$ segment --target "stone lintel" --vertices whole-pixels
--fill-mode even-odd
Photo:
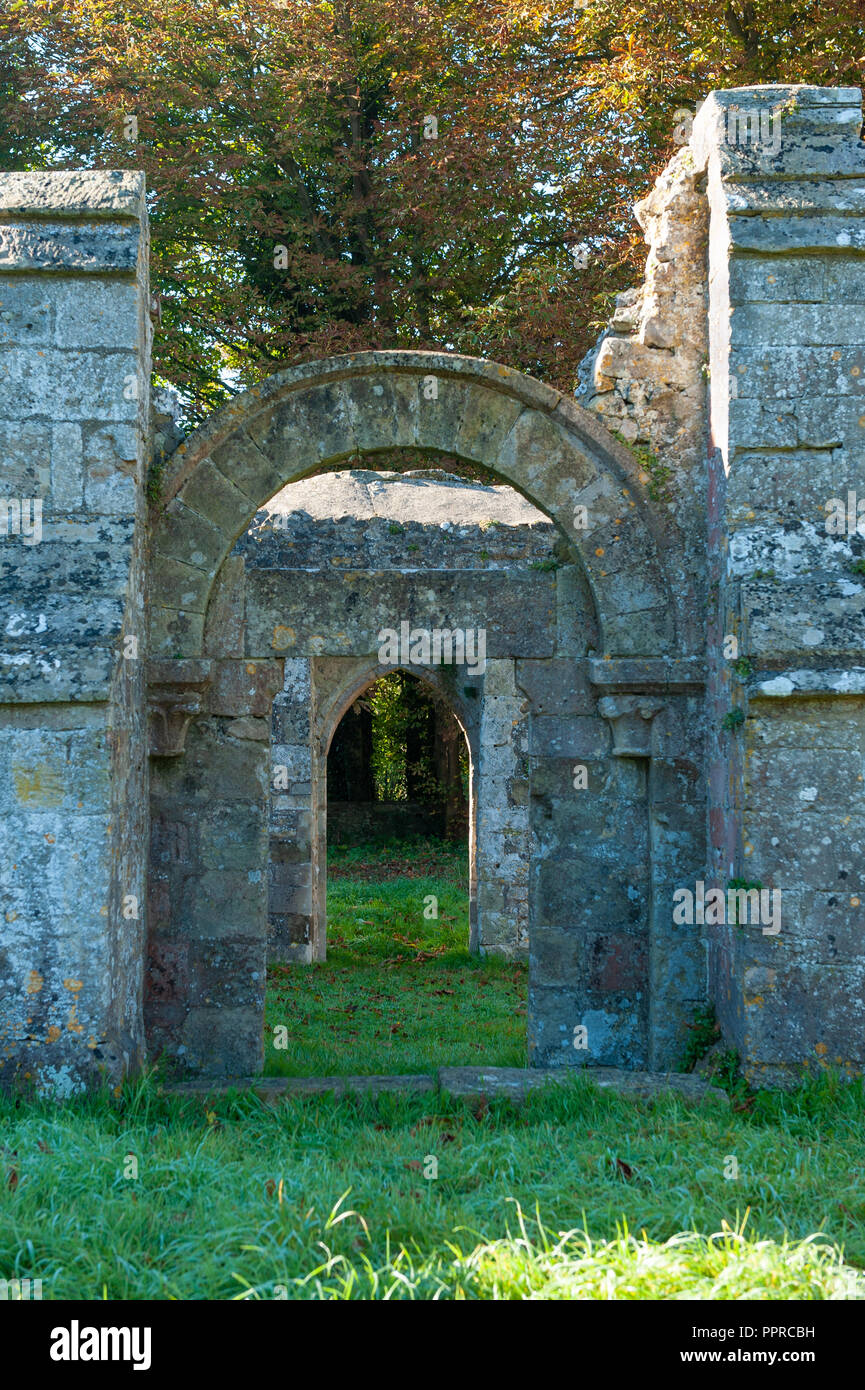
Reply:
[[[594,686],[610,694],[617,693],[649,694],[654,693],[698,692],[706,684],[705,664],[700,658],[589,658],[589,679]]]

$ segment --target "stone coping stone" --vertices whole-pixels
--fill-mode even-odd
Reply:
[[[139,220],[144,210],[145,179],[142,172],[130,170],[88,170],[60,171],[4,172],[0,189],[0,219],[36,217]]]
[[[566,1084],[577,1074],[603,1089],[610,1089],[623,1096],[650,1098],[673,1091],[690,1100],[699,1101],[709,1096],[727,1101],[726,1093],[713,1086],[702,1077],[690,1074],[640,1072],[604,1067],[561,1067],[553,1069],[486,1068],[485,1067],[440,1068],[438,1073],[442,1091],[455,1096],[498,1098],[508,1097],[516,1101],[524,1099],[528,1092],[550,1084]]]
[[[379,1094],[385,1092],[410,1093],[431,1093],[437,1091],[456,1097],[495,1099],[505,1097],[519,1103],[530,1092],[549,1084],[567,1084],[576,1074],[603,1088],[624,1096],[647,1098],[674,1092],[691,1101],[699,1101],[709,1097],[728,1102],[727,1094],[695,1074],[634,1072],[604,1067],[533,1069],[470,1066],[439,1068],[436,1074],[249,1078],[198,1080],[166,1084],[163,1089],[171,1095],[202,1095],[220,1093],[236,1088],[254,1091],[263,1100],[273,1104],[286,1096],[333,1094],[340,1096],[350,1093]]]
[[[375,1094],[386,1092],[429,1093],[437,1090],[436,1077],[430,1074],[410,1075],[360,1075],[305,1077],[260,1077],[208,1080],[166,1084],[162,1089],[170,1095],[202,1095],[226,1092],[231,1089],[253,1090],[263,1100],[272,1103],[290,1095],[319,1095],[330,1093],[340,1096],[353,1092]]]

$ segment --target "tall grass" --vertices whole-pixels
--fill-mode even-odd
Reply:
[[[164,1096],[152,1079],[63,1106],[0,1100],[0,1277],[42,1278],[45,1298],[245,1299],[250,1298],[862,1298],[865,1220],[862,1087],[826,1076],[788,1095],[758,1095],[750,1112],[737,1113],[714,1099],[693,1107],[672,1094],[653,1101],[630,1101],[599,1090],[587,1078],[531,1095],[520,1110],[505,1101],[475,1106],[439,1095],[290,1099],[271,1109],[251,1092],[197,1099]],[[738,1160],[738,1179],[723,1177],[730,1154]],[[138,1159],[138,1177],[130,1177],[129,1155]]]
[[[526,1066],[526,962],[475,957],[469,953],[468,865],[465,846],[425,840],[412,844],[332,847],[329,853],[327,961],[306,966],[269,967],[265,1033],[266,1075],[313,1075],[430,1072],[443,1065]],[[274,1028],[287,1027],[287,1047],[276,1049]],[[434,897],[436,916],[424,916]]]

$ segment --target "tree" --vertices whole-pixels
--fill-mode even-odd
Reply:
[[[610,294],[636,278],[643,251],[630,209],[672,149],[673,112],[714,88],[756,81],[856,82],[862,75],[863,5],[711,1],[447,0],[435,6],[413,0],[217,0],[13,0],[0,22],[0,155],[8,168],[132,167],[146,170],[152,221],[153,281],[163,307],[154,353],[157,377],[183,392],[191,420],[281,366],[338,352],[384,347],[439,348],[496,357],[570,391],[579,360],[596,335]]]

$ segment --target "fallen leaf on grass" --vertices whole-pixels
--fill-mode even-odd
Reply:
[[[625,1161],[617,1157],[616,1160],[617,1167],[619,1171],[626,1180],[631,1180],[634,1176],[634,1168]]]

